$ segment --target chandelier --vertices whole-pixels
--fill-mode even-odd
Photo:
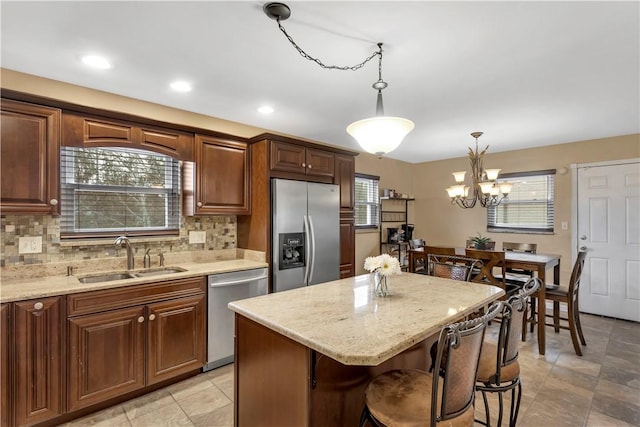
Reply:
[[[471,165],[471,172],[472,186],[468,186],[464,183],[466,171],[460,171],[452,173],[457,184],[446,188],[452,204],[456,204],[462,208],[473,208],[478,201],[482,207],[492,207],[496,206],[507,197],[512,188],[512,184],[507,182],[496,183],[500,169],[484,169],[483,164],[485,152],[487,151],[488,145],[480,154],[478,151],[478,139],[484,132],[474,132],[470,135],[475,138],[475,152],[469,147],[468,155]],[[472,194],[469,193],[472,187]]]
[[[356,121],[347,126],[346,130],[359,144],[364,150],[380,157],[396,149],[405,137],[414,127],[414,123],[407,119],[384,115],[382,92],[388,85],[382,78],[382,43],[377,43],[378,49],[361,63],[351,66],[344,66],[326,65],[319,59],[311,56],[298,46],[282,25],[281,21],[288,19],[291,14],[290,8],[285,3],[271,2],[264,5],[263,10],[267,16],[275,20],[279,28],[289,41],[304,58],[313,61],[321,67],[327,69],[354,71],[361,68],[367,63],[377,56],[378,60],[378,80],[371,85],[377,92],[376,115],[371,117]]]

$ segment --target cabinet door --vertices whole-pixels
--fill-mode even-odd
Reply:
[[[284,142],[272,141],[271,143],[270,158],[270,169],[274,171],[289,172],[301,174],[305,174],[307,166],[306,161],[306,151],[305,147]]]
[[[246,215],[250,214],[250,163],[247,143],[196,135],[196,193],[195,197],[196,205],[195,214],[213,214]]]
[[[355,220],[352,216],[342,217],[341,215],[340,222],[340,278],[350,277],[355,275]]]
[[[188,297],[148,305],[148,342],[147,383],[152,384],[177,375],[201,368],[205,362],[206,325],[205,312],[206,303],[204,294]]]
[[[146,320],[143,306],[129,308],[76,317],[68,319],[69,341],[69,351],[68,410],[75,410],[144,387],[144,368],[145,330]]]
[[[335,165],[334,184],[338,184],[340,187],[340,207],[341,211],[354,211],[354,191],[355,169],[355,158],[352,156],[337,154],[335,156]]]
[[[63,327],[64,303],[62,297],[53,297],[14,303],[15,362],[14,366],[15,394],[14,398],[15,408],[15,424],[19,426],[35,424],[63,414],[63,366]]]
[[[10,387],[12,383],[9,377],[9,330],[10,326],[9,321],[9,304],[2,304],[0,307],[0,390],[3,390],[0,393],[0,426],[6,426],[10,425],[10,401],[12,393],[12,388]]]
[[[335,165],[334,158],[334,153],[328,151],[310,148],[306,148],[306,161],[307,167],[306,174],[316,176],[333,177]]]
[[[59,214],[59,158],[60,136],[60,110],[3,99],[1,109],[0,163],[1,183],[0,200],[2,213],[45,214]]]

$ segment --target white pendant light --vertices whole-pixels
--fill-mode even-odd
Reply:
[[[379,79],[371,86],[378,91],[377,98],[376,115],[377,116],[357,121],[349,125],[346,130],[360,145],[367,152],[381,156],[395,150],[400,144],[404,138],[414,127],[414,123],[410,120],[398,117],[385,116],[381,91],[389,85],[382,80],[382,43],[378,43],[379,69]]]
[[[288,19],[291,15],[291,10],[285,3],[271,2],[264,5],[263,10],[266,15],[276,21],[279,28],[289,41],[304,58],[316,63],[321,67],[326,69],[355,71],[361,68],[368,62],[378,55],[379,61],[379,80],[373,84],[373,88],[378,91],[377,100],[376,116],[357,121],[349,125],[346,130],[360,145],[366,151],[381,156],[395,150],[400,144],[404,138],[414,127],[414,123],[410,120],[398,117],[384,116],[381,90],[387,87],[387,83],[382,80],[382,43],[378,43],[378,50],[358,64],[351,66],[326,65],[319,59],[311,56],[298,46],[281,24],[281,21]]]

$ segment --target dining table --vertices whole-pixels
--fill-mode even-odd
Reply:
[[[561,255],[557,254],[534,253],[530,253],[511,251],[505,251],[505,268],[512,268],[533,271],[543,284],[547,283],[546,275],[549,270],[553,270],[553,283],[560,284],[560,267]],[[537,331],[538,343],[538,350],[540,355],[544,355],[546,350],[545,339],[545,326],[544,328],[546,310],[545,297],[545,286],[542,286],[533,296],[539,299],[537,307],[538,325]],[[422,248],[409,249],[409,272],[415,272],[415,268],[416,262],[422,260],[426,267],[427,255]],[[456,247],[456,254],[464,256],[466,252],[464,248]]]

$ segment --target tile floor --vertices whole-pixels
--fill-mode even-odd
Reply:
[[[538,355],[536,338],[529,334],[526,342],[522,343],[519,356],[523,394],[518,425],[523,427],[604,426],[640,426],[640,324],[590,315],[581,315],[587,346],[583,348],[583,358],[575,355],[568,331],[562,330],[556,335],[551,327],[547,327],[547,355]],[[154,426],[187,426],[222,427],[233,426],[233,366],[229,365],[197,376],[66,424],[65,427],[95,426],[122,427]],[[484,417],[480,398],[476,406],[478,415]],[[495,400],[491,400],[492,418],[496,415]],[[494,323],[490,328],[498,328]]]

